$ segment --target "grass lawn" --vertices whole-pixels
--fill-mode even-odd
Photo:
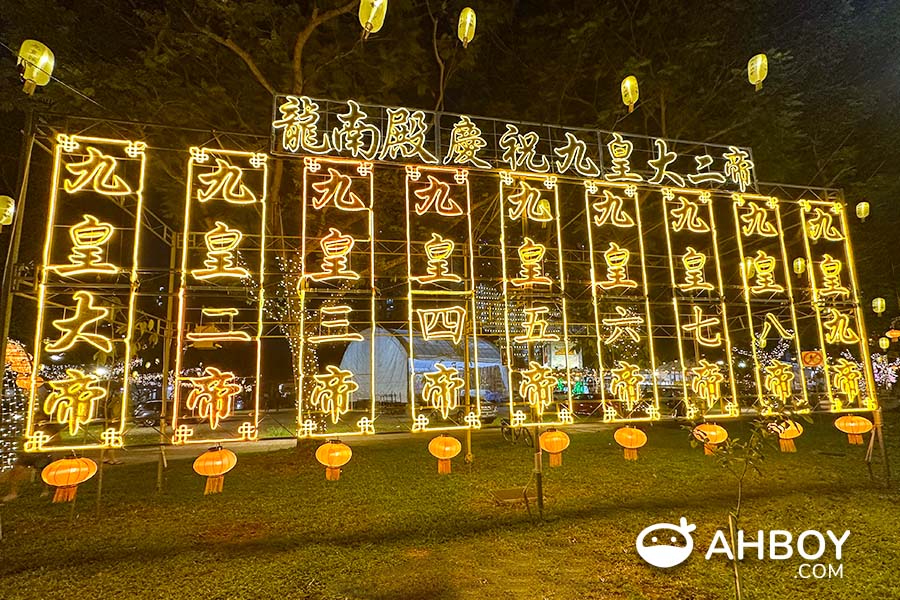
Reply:
[[[691,448],[683,429],[656,426],[636,463],[625,462],[610,430],[574,433],[562,467],[546,472],[547,520],[538,524],[524,509],[494,506],[488,491],[526,483],[532,467],[530,449],[505,443],[498,432],[484,432],[475,437],[476,464],[470,467],[455,459],[451,476],[439,476],[425,437],[384,438],[357,447],[339,482],[327,482],[308,450],[241,455],[220,496],[202,496],[204,481],[192,472],[190,461],[171,461],[162,495],[155,494],[156,463],[106,467],[99,516],[96,478],[81,486],[74,510],[37,497],[38,486],[27,487],[22,498],[2,508],[3,539],[0,543],[0,595],[4,600],[66,598],[311,598],[404,598],[715,599],[732,597],[731,563],[720,557],[706,562],[702,556],[716,529],[725,528],[736,490],[733,478],[698,448]],[[755,553],[741,566],[746,599],[900,598],[900,534],[897,491],[871,483],[863,460],[864,448],[847,446],[847,439],[830,425],[830,419],[807,426],[796,454],[768,453],[762,477],[749,477],[741,525],[747,530],[767,529],[852,531],[844,546],[843,578],[815,580],[796,577],[802,559],[756,561]],[[658,521],[677,522],[682,515],[698,525],[694,537],[699,548],[685,564],[666,571],[648,566],[636,555],[634,541],[641,529]],[[896,430],[890,427],[899,416],[889,413],[887,434],[894,465],[900,467]]]

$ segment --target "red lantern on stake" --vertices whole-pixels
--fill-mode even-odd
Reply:
[[[53,499],[53,503],[74,501],[78,485],[90,479],[97,471],[97,465],[93,460],[86,458],[65,458],[53,462],[42,470],[42,478],[45,483],[56,488]]]
[[[873,429],[873,423],[864,417],[856,415],[846,415],[839,418],[835,421],[836,428],[848,435],[849,444],[854,445],[863,445],[863,434],[867,433]]]
[[[193,466],[196,473],[207,478],[204,495],[221,493],[223,489],[224,479],[224,475],[236,466],[237,460],[236,456],[232,451],[216,446],[203,453],[194,461]]]
[[[558,467],[562,465],[562,452],[567,449],[570,443],[569,437],[565,432],[552,429],[542,433],[539,439],[541,449],[550,454],[549,465],[552,467]]]
[[[352,456],[352,451],[350,447],[336,440],[332,440],[320,446],[316,451],[316,458],[322,465],[326,467],[326,480],[333,481],[339,480],[341,471],[341,467],[348,463]]]
[[[796,452],[796,448],[794,440],[804,433],[801,425],[792,420],[789,420],[786,425],[779,426],[778,430],[780,451],[786,453],[791,453]]]
[[[461,444],[456,438],[442,434],[429,442],[428,449],[431,454],[438,459],[438,474],[449,474],[451,471],[451,459],[458,455],[461,451]]]
[[[711,423],[702,423],[694,428],[693,433],[693,437],[704,444],[704,451],[706,455],[713,455],[715,446],[725,441],[728,437],[728,433],[722,426]]]
[[[614,438],[617,443],[624,448],[624,459],[635,461],[638,459],[638,448],[642,447],[646,444],[648,439],[646,434],[642,431],[636,428],[630,427],[622,427],[615,431]]]

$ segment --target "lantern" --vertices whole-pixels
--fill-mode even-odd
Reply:
[[[806,268],[806,262],[804,258],[798,256],[793,262],[793,269],[795,273],[799,276],[805,272]]]
[[[870,211],[870,206],[868,202],[863,201],[856,204],[856,215],[860,220],[864,222],[869,215]]]
[[[623,79],[621,83],[621,93],[623,103],[628,106],[628,111],[629,113],[633,112],[634,106],[637,102],[639,98],[639,89],[638,82],[635,76],[631,75]]]
[[[803,434],[803,429],[801,425],[790,419],[786,425],[780,426],[778,430],[779,438],[779,444],[781,452],[790,453],[796,452],[796,446],[793,440]]]
[[[897,328],[893,328],[885,332],[885,336],[889,338],[892,342],[896,342],[900,337],[900,330],[896,329]]]
[[[387,0],[361,0],[359,11],[359,22],[364,29],[363,38],[367,39],[370,33],[378,32],[383,26],[387,8]]]
[[[14,200],[10,197],[5,195],[0,197],[0,225],[10,225],[13,221],[15,206]]]
[[[462,43],[464,48],[467,48],[468,44],[474,37],[476,26],[476,15],[473,9],[469,7],[465,7],[460,13],[458,25],[458,36]]]
[[[878,343],[879,347],[883,350],[886,351],[890,348],[891,341],[890,339],[884,336],[883,336],[879,338]]]
[[[56,488],[53,499],[53,503],[74,501],[78,485],[90,479],[97,471],[97,465],[93,460],[86,458],[65,458],[53,462],[43,469],[41,476],[45,483]]]
[[[348,463],[352,457],[352,451],[350,447],[336,440],[332,440],[320,446],[316,451],[315,457],[322,465],[326,467],[326,480],[333,481],[339,480],[341,471],[341,467]]]
[[[429,442],[428,449],[431,454],[438,459],[438,474],[449,474],[451,471],[451,459],[458,455],[461,450],[461,444],[456,438],[442,434]]]
[[[835,421],[836,428],[848,435],[848,442],[852,445],[863,445],[863,434],[867,433],[873,429],[873,423],[864,417],[853,415],[846,415],[839,418]]]
[[[45,86],[50,81],[55,61],[52,51],[42,43],[35,40],[25,40],[19,50],[17,64],[21,77],[24,82],[23,90],[29,95],[33,94],[37,86]]]
[[[232,469],[233,469],[237,462],[236,456],[232,451],[224,449],[220,446],[216,446],[205,452],[196,459],[193,464],[193,468],[196,473],[207,478],[204,495],[221,493],[223,489],[224,475]]]
[[[693,437],[704,444],[704,450],[705,454],[710,455],[714,453],[715,446],[725,441],[728,437],[727,431],[719,425],[710,423],[704,423],[697,426],[693,429]]]
[[[624,448],[624,458],[627,460],[637,460],[638,456],[637,449],[645,445],[648,439],[646,434],[642,431],[636,428],[630,427],[622,427],[615,431],[614,438],[617,443]]]
[[[877,297],[872,300],[872,309],[876,314],[880,315],[885,311],[886,307],[886,300],[882,297]]]
[[[553,429],[551,429],[541,434],[539,440],[541,449],[550,454],[549,463],[551,467],[558,467],[562,465],[562,452],[569,446],[570,442],[569,436],[565,432]]]
[[[761,53],[754,56],[748,61],[747,69],[749,82],[755,86],[755,90],[758,91],[762,88],[762,82],[766,79],[768,70],[767,61],[767,56]]]

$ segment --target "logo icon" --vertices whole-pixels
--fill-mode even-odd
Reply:
[[[660,523],[649,526],[640,532],[636,540],[636,548],[639,555],[648,563],[659,568],[669,568],[680,564],[686,560],[693,550],[693,539],[690,533],[696,529],[696,524],[688,524],[686,518],[681,517],[679,525],[668,523]],[[644,541],[649,535],[649,542]]]

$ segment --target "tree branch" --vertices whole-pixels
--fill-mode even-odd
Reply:
[[[351,0],[346,3],[333,9],[320,13],[318,7],[314,8],[310,20],[307,24],[298,34],[295,40],[292,61],[292,73],[293,77],[292,86],[292,92],[295,94],[301,94],[303,90],[304,82],[302,62],[303,52],[305,45],[313,33],[319,26],[332,19],[351,11],[358,4],[357,0]]]

